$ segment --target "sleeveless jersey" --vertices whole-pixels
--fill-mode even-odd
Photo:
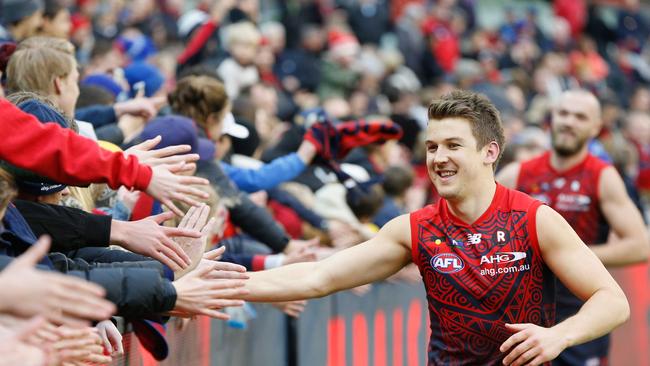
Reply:
[[[579,164],[564,172],[558,172],[551,166],[550,159],[551,153],[547,152],[521,164],[519,175],[517,180],[516,189],[525,193],[547,204],[561,214],[586,244],[604,243],[607,239],[608,231],[608,226],[600,209],[598,191],[599,181],[602,171],[610,165],[590,154]]]
[[[607,239],[609,227],[600,208],[598,189],[601,172],[610,165],[590,153],[580,164],[564,172],[558,172],[551,165],[550,161],[551,153],[547,152],[537,157],[522,163],[517,181],[517,189],[547,204],[561,214],[584,242],[589,245],[605,243]],[[609,345],[609,335],[588,342],[565,350],[559,357],[566,365],[583,365],[589,359],[606,357]],[[575,314],[584,303],[569,291],[562,283],[558,281],[556,291],[557,321],[559,322]]]
[[[501,344],[513,334],[505,328],[505,323],[532,323],[547,327],[554,325],[554,277],[543,261],[537,241],[535,217],[537,209],[541,203],[522,193],[498,185],[491,204],[484,214],[471,225],[464,223],[449,211],[446,200],[441,199],[435,204],[414,212],[410,216],[413,262],[418,266],[424,281],[430,314],[431,334],[428,351],[429,365],[500,365],[505,355],[498,350]]]

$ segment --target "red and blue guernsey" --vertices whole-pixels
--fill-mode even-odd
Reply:
[[[598,191],[600,177],[603,170],[611,165],[590,154],[579,164],[563,172],[559,172],[552,167],[550,161],[551,153],[547,152],[521,164],[516,186],[517,190],[524,192],[547,204],[563,216],[584,242],[589,245],[606,242],[609,229],[600,207]]]
[[[561,172],[554,169],[551,164],[551,153],[547,152],[521,164],[516,186],[518,190],[526,193],[547,204],[561,214],[584,242],[589,245],[605,243],[609,232],[609,227],[600,208],[600,203],[598,190],[600,178],[604,169],[611,166],[593,155],[588,154],[583,161],[568,170]],[[609,338],[607,335],[566,350],[559,356],[558,362],[566,365],[605,364],[609,346]],[[557,313],[557,322],[561,321],[575,314],[584,303],[571,293],[562,283],[558,282],[556,295]]]
[[[412,241],[412,260],[419,268],[425,284],[430,315],[431,335],[428,352],[429,365],[500,365],[505,355],[498,350],[501,344],[513,334],[505,328],[505,323],[532,323],[547,327],[554,325],[554,291],[555,277],[543,261],[537,240],[535,215],[540,202],[520,192],[514,191],[497,184],[497,189],[490,206],[474,223],[468,224],[453,215],[444,199],[412,213],[410,217]]]
[[[600,207],[598,191],[600,177],[603,170],[610,165],[590,154],[579,164],[563,172],[558,172],[551,166],[550,159],[552,153],[548,152],[521,164],[519,175],[517,181],[517,190],[524,192],[545,203],[561,214],[584,242],[589,245],[604,243],[607,239],[609,228]],[[558,284],[557,295],[558,319],[561,320],[576,313],[583,303],[561,284]]]

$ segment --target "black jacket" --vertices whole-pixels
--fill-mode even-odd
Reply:
[[[60,253],[51,253],[41,263],[40,269],[58,271],[86,279],[103,287],[107,292],[106,298],[117,305],[118,315],[128,318],[138,318],[153,315],[173,309],[176,299],[176,292],[170,281],[161,274],[165,272],[162,265],[153,261],[126,263],[120,262],[105,264],[89,263],[81,259],[71,259]],[[36,238],[14,205],[9,205],[3,221],[4,228],[0,234],[0,270],[7,266],[15,256],[22,254],[35,242]]]
[[[56,205],[45,204],[22,200],[16,200],[14,204],[20,213],[25,219],[34,233],[37,237],[46,234],[52,237],[51,251],[64,253],[85,247],[108,247],[110,239],[111,216],[91,214],[79,209]]]

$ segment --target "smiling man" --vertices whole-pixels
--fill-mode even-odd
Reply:
[[[485,97],[466,91],[455,91],[430,104],[426,145],[429,176],[441,197],[438,203],[396,218],[385,225],[374,238],[318,262],[297,264],[251,274],[246,286],[250,293],[245,300],[274,302],[318,297],[386,278],[410,262],[418,265],[426,287],[431,324],[428,365],[540,365],[554,358],[567,347],[585,342],[609,332],[629,317],[629,306],[623,292],[597,258],[584,244],[563,218],[555,211],[526,195],[497,184],[494,178],[494,169],[499,160],[504,142],[503,130],[498,111]],[[554,320],[554,291],[555,275],[585,303],[575,315],[558,324]]]
[[[641,214],[627,194],[623,181],[614,167],[602,161],[588,152],[588,142],[598,134],[601,128],[600,103],[594,95],[584,90],[571,90],[563,93],[553,111],[551,126],[552,150],[526,162],[509,164],[498,174],[497,179],[500,183],[531,195],[547,204],[562,215],[605,266],[614,267],[629,265],[647,260],[650,248],[647,233]],[[609,336],[604,336],[587,343],[566,350],[553,363],[557,366],[596,366],[608,364]],[[571,316],[582,306],[582,302],[567,287],[559,285],[557,289],[557,319],[561,321]],[[615,235],[608,235],[610,230]]]

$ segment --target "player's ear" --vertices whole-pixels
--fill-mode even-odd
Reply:
[[[494,164],[497,160],[500,154],[500,148],[497,142],[495,141],[491,141],[491,142],[487,144],[484,148],[485,151],[484,164],[489,165]]]

